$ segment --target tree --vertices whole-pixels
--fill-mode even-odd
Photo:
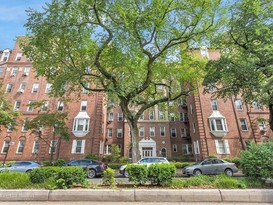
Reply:
[[[56,149],[56,145],[62,140],[60,139],[69,140],[70,138],[69,128],[66,126],[67,114],[66,112],[61,112],[49,110],[45,111],[47,112],[42,112],[41,109],[36,116],[32,119],[25,122],[25,129],[30,130],[37,135],[39,139],[45,142],[50,148],[50,164],[52,164],[53,160],[54,149],[55,151]],[[30,104],[29,105],[35,108],[38,108],[43,106],[44,102],[42,101],[40,102],[34,102]],[[43,128],[52,130],[52,136],[48,133],[43,133],[42,129],[45,129]],[[58,139],[58,143],[55,143],[56,139],[57,141],[56,136],[60,136]]]
[[[10,102],[9,101],[6,97],[3,90],[1,89],[2,85],[0,82],[0,131],[1,133],[1,128],[2,126],[6,128],[10,127],[9,126],[13,127],[16,125],[16,121],[14,119],[18,117],[19,116],[19,112],[15,111],[14,110]]]
[[[52,84],[56,95],[61,95],[79,90],[81,86],[93,92],[105,92],[108,98],[117,99],[132,132],[132,158],[135,163],[138,158],[138,134],[137,121],[144,111],[156,105],[170,102],[187,95],[193,90],[193,84],[198,78],[200,65],[189,55],[188,48],[194,45],[213,30],[215,22],[215,14],[221,1],[209,0],[122,0],[108,0],[104,1],[90,0],[83,1],[59,0],[53,0],[51,4],[48,4],[43,12],[32,10],[28,11],[29,18],[25,26],[29,32],[29,36],[22,44],[24,53],[31,58],[38,75],[45,76]]]
[[[268,106],[270,114],[269,119],[270,128],[273,130],[273,55],[272,57],[273,47],[272,39],[273,33],[273,5],[271,0],[240,0],[232,8],[231,13],[231,17],[225,31],[219,35],[217,41],[213,42],[223,50],[220,60],[212,61],[207,65],[207,74],[204,81],[204,85],[211,86],[217,89],[214,94],[218,97],[226,97],[242,95],[243,98],[246,103],[251,103],[255,101],[261,104]]]

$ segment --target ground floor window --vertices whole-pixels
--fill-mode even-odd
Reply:
[[[217,154],[230,154],[230,152],[229,145],[227,140],[215,140],[215,142]]]

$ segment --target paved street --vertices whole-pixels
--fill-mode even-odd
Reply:
[[[35,202],[0,202],[0,205],[170,205],[170,202],[163,203],[157,202],[148,203],[146,202],[67,202],[69,201],[61,202],[39,202],[33,201]],[[246,203],[214,203],[198,202],[194,203],[184,202],[171,202],[171,205],[273,205],[270,203],[250,203],[252,204]]]

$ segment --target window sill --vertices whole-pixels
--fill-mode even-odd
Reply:
[[[72,131],[75,136],[78,137],[83,137],[88,134],[89,131]]]
[[[225,135],[229,132],[227,131],[211,131],[212,134],[216,137],[222,137],[227,136]]]

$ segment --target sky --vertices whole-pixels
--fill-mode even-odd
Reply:
[[[26,10],[30,8],[32,8],[41,11],[43,6],[45,5],[45,2],[51,2],[51,0],[0,0],[0,50],[3,50],[7,48],[13,49],[14,44],[15,42],[16,36],[22,36],[26,34],[26,30],[24,27],[25,22],[26,24],[27,17]]]

